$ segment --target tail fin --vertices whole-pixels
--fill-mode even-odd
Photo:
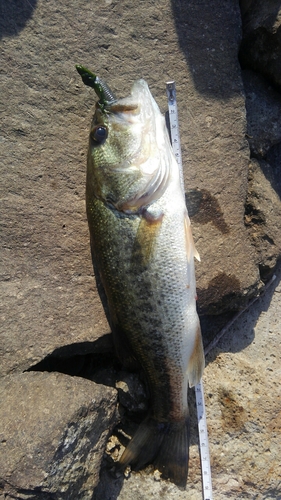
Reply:
[[[188,419],[181,422],[160,423],[156,421],[151,417],[147,417],[139,427],[136,433],[125,450],[120,460],[120,467],[124,468],[129,465],[137,471],[147,464],[153,463],[162,474],[162,478],[169,479],[178,486],[185,487],[187,479],[189,451],[189,438]]]

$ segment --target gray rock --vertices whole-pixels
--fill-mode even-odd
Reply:
[[[243,23],[243,39],[240,50],[240,60],[243,67],[252,69],[261,73],[269,79],[277,88],[281,89],[281,8],[279,0],[271,0],[266,2],[263,0],[240,0]]]
[[[0,429],[1,442],[0,463],[0,492],[8,498],[43,500],[47,499],[60,500],[82,500],[91,499],[93,491],[99,480],[99,469],[107,438],[113,426],[117,422],[116,405],[116,390],[103,386],[99,386],[87,380],[56,373],[51,374],[31,372],[4,377],[1,382]]]
[[[3,31],[2,75],[3,131],[0,145],[3,164],[2,184],[4,232],[2,240],[2,285],[3,307],[2,374],[26,369],[63,346],[88,352],[98,350],[97,340],[109,331],[96,290],[92,270],[84,200],[86,155],[89,125],[96,97],[91,89],[84,87],[75,69],[75,62],[87,65],[103,77],[120,96],[127,94],[133,81],[140,77],[146,78],[163,112],[167,109],[165,82],[174,78],[177,84],[186,189],[197,189],[202,195],[193,224],[193,231],[202,262],[197,265],[198,305],[205,312],[235,309],[259,289],[259,274],[255,262],[256,258],[243,224],[244,206],[247,188],[248,149],[244,137],[246,125],[242,84],[236,55],[240,38],[239,9],[230,1],[208,6],[202,11],[196,2],[181,5],[181,10],[167,1],[160,8],[151,2],[143,3],[138,15],[128,0],[119,5],[108,0],[97,8],[90,2],[71,6],[52,1],[32,3],[34,9],[29,19],[27,10],[24,16],[25,26],[20,25],[15,37],[12,28],[17,28],[20,16],[11,6],[3,18],[7,29]],[[197,55],[192,60],[187,57],[195,51]],[[227,25],[227,34],[220,30]]]
[[[266,176],[270,181],[274,189],[281,199],[281,142],[271,148],[266,157],[266,160],[269,164],[271,168],[267,172]]]
[[[257,259],[262,279],[266,280],[272,272],[281,253],[281,233],[280,228],[281,206],[280,200],[281,190],[280,178],[281,166],[281,95],[269,85],[267,80],[253,71],[243,70],[243,77],[246,99],[247,119],[248,123],[247,134],[252,156],[256,158],[251,161],[249,170],[248,189],[245,214],[245,223],[249,230],[253,244],[257,251]]]
[[[266,175],[270,167],[265,161],[252,160],[249,171],[249,176],[248,193],[246,206],[245,221],[251,235],[252,241],[257,251],[258,261],[262,278],[265,279],[272,273],[281,254],[281,233],[280,229],[281,213],[281,203],[280,198],[272,187],[270,180],[268,180]]]
[[[248,124],[247,129],[247,137],[252,155],[258,157],[265,159],[271,148],[281,143],[281,95],[274,89],[270,86],[267,80],[258,74],[245,69],[242,73],[246,97],[246,102],[247,120]]]
[[[115,386],[118,391],[119,401],[126,409],[130,413],[145,411],[147,411],[148,407],[147,402],[148,397],[147,392],[144,385],[140,380],[139,375],[132,373],[120,372],[118,375],[118,379]]]

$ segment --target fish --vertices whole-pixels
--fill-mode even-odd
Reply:
[[[90,129],[87,166],[86,189],[86,206],[92,255],[97,285],[111,330],[116,353],[122,364],[130,369],[138,367],[144,373],[150,399],[150,410],[125,449],[118,464],[123,470],[129,465],[136,471],[151,463],[161,472],[161,477],[170,480],[180,487],[185,487],[187,481],[189,452],[189,427],[188,388],[197,384],[201,379],[205,362],[199,319],[196,308],[196,290],[194,257],[199,258],[193,239],[178,167],[171,145],[164,118],[145,81],[141,79],[134,83],[129,97],[117,99],[115,95],[101,79],[79,64],[77,69],[84,83],[94,88],[98,97]]]

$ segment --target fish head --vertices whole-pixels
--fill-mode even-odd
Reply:
[[[147,84],[144,80],[139,80],[132,87],[131,95],[127,98],[97,103],[91,125],[89,142],[87,180],[87,197],[95,196],[118,210],[128,213],[133,213],[159,199],[168,186],[173,155],[164,119],[156,103],[151,94]]]

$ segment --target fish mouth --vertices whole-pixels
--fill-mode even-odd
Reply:
[[[137,112],[139,108],[139,105],[135,103],[130,103],[126,104],[121,102],[115,102],[115,101],[112,103],[110,103],[110,112],[115,113],[128,113]]]

